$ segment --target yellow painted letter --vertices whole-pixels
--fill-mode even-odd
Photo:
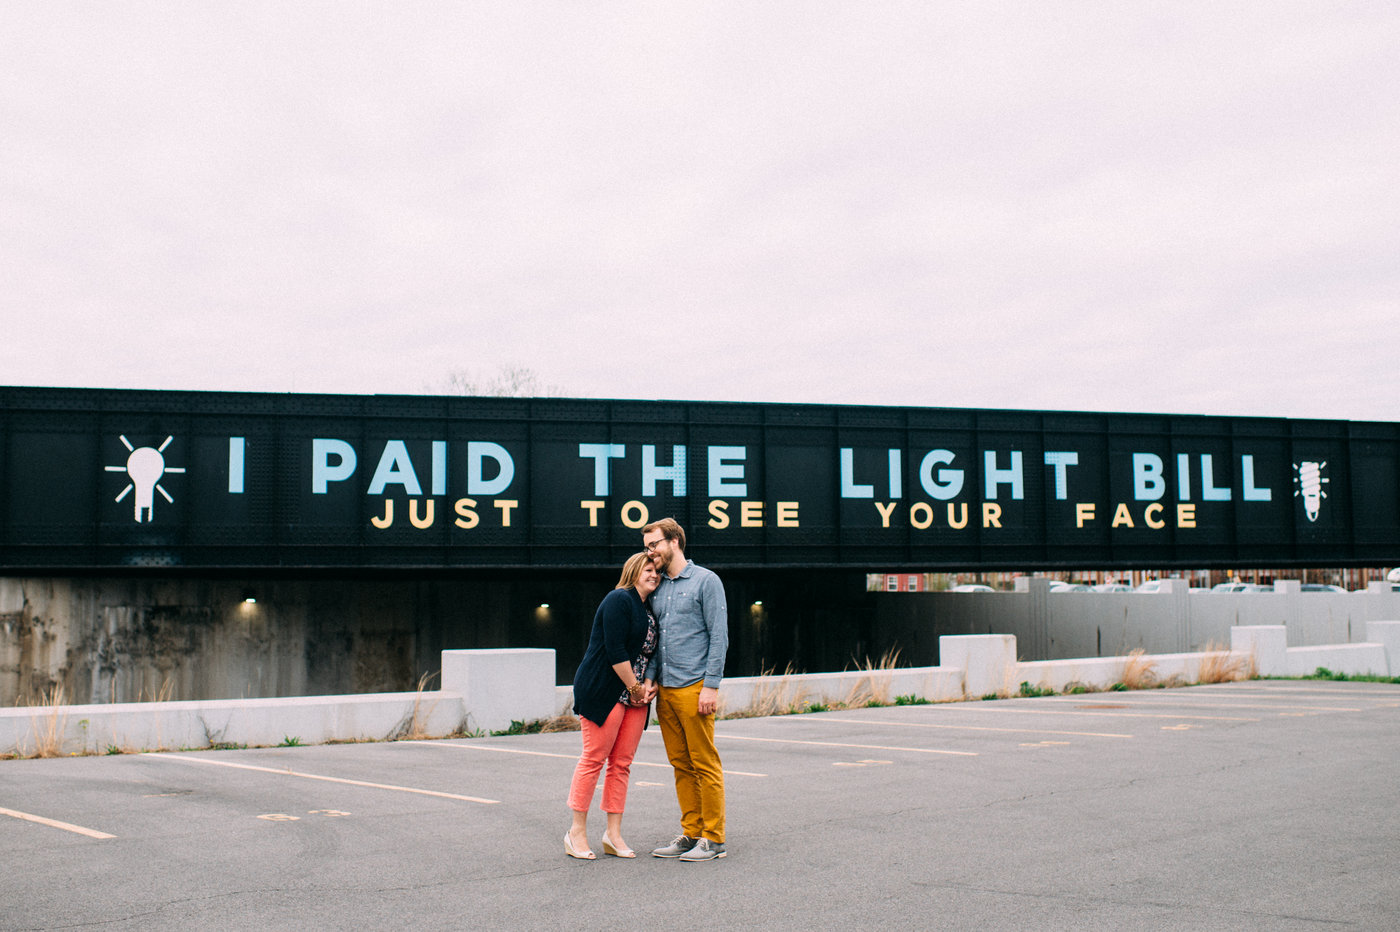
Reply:
[[[1125,525],[1130,528],[1135,526],[1127,507],[1126,503],[1120,503],[1117,507],[1110,527],[1116,528],[1121,525]]]
[[[879,502],[875,502],[874,504],[882,519],[882,527],[886,528],[890,528],[890,517],[895,507],[896,502],[891,502],[887,504],[883,504]]]
[[[376,528],[385,529],[391,526],[394,520],[392,499],[385,499],[385,514],[381,517],[372,517],[371,522]]]
[[[1177,526],[1183,528],[1192,528],[1196,527],[1195,504],[1178,504],[1177,509]]]
[[[763,513],[764,501],[743,501],[740,506],[741,516],[741,527],[762,527],[764,523]]]
[[[993,527],[1001,528],[1000,519],[1002,511],[1000,504],[992,502],[983,502],[983,520],[982,525],[984,528]]]
[[[418,512],[418,499],[409,499],[409,518],[414,527],[424,529],[431,527],[435,518],[435,499],[426,499],[425,516],[420,519]]]
[[[776,502],[776,527],[799,527],[798,502]]]
[[[968,512],[968,506],[966,502],[957,503],[961,509],[960,518],[955,518],[954,508],[956,504],[950,501],[947,506],[949,528],[958,529],[966,528],[969,519]]]
[[[620,514],[622,522],[625,526],[631,529],[638,529],[649,523],[649,511],[643,502],[632,500],[623,505]],[[633,518],[633,512],[636,512],[637,516]]]
[[[464,498],[456,501],[454,505],[454,510],[460,517],[453,521],[455,525],[463,529],[470,529],[476,527],[479,523],[479,515],[474,509],[477,503],[475,499],[469,498]]]
[[[1095,511],[1096,507],[1094,503],[1076,503],[1076,519],[1078,528],[1083,528],[1086,521],[1090,521],[1095,519]]]
[[[580,507],[589,511],[589,527],[598,527],[598,511],[605,506],[605,502],[600,500],[584,500],[580,502]]]
[[[712,500],[709,505],[709,511],[712,516],[707,523],[713,528],[718,529],[724,529],[728,527],[730,523],[730,519],[727,513],[728,502],[721,500]]]
[[[494,500],[494,506],[502,510],[502,527],[511,527],[511,509],[518,507],[518,500]]]

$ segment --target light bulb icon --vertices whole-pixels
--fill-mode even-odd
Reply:
[[[1315,522],[1319,516],[1322,499],[1327,497],[1326,491],[1322,488],[1323,484],[1330,483],[1330,479],[1322,476],[1322,470],[1326,468],[1327,462],[1304,461],[1300,464],[1292,464],[1297,474],[1294,480],[1298,487],[1294,493],[1294,497],[1302,496],[1305,512],[1309,522]]]
[[[163,452],[174,438],[168,435],[159,448],[145,447],[135,448],[123,434],[119,439],[130,452],[125,465],[119,466],[105,466],[105,472],[125,472],[131,481],[116,498],[119,503],[134,491],[134,518],[137,523],[153,521],[155,493],[159,492],[169,504],[174,502],[173,498],[159,483],[166,473],[184,473],[186,468],[166,466]]]

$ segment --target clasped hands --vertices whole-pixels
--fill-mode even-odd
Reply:
[[[649,679],[635,683],[627,688],[629,700],[633,705],[640,706],[649,704],[656,696],[658,689],[653,680]]]

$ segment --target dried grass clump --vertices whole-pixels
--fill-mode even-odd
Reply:
[[[730,711],[722,709],[722,718],[752,718],[797,713],[805,710],[808,705],[806,688],[794,679],[797,672],[790,661],[781,675],[775,676],[773,668],[763,670],[748,705],[741,709]]]
[[[888,675],[878,675],[897,669],[900,652],[900,648],[890,648],[873,664],[867,656],[863,664],[857,661],[857,669],[865,671],[868,675],[858,678],[843,699],[832,705],[839,708],[854,709],[875,706],[887,706],[891,704],[891,691],[892,677]]]
[[[1156,685],[1155,661],[1149,660],[1144,649],[1140,648],[1132,650],[1125,659],[1120,681],[1126,689],[1133,690],[1151,688]]]
[[[35,704],[36,708],[49,710],[34,715],[32,719],[32,732],[35,738],[35,744],[31,754],[25,749],[16,748],[20,754],[27,757],[48,758],[61,756],[67,717],[65,709],[67,702],[66,689],[60,684],[54,684],[40,694],[39,702]]]
[[[424,696],[428,683],[440,674],[437,672],[425,672],[420,676],[416,689],[412,712],[409,720],[404,731],[403,737],[409,740],[420,740],[430,737],[426,730],[427,723],[437,704],[436,699],[425,705]]]
[[[1257,675],[1257,663],[1252,654],[1246,655],[1232,652],[1216,642],[1211,642],[1207,644],[1199,665],[1198,682],[1202,684],[1222,683],[1250,679]]]
[[[543,722],[540,729],[540,733],[548,733],[577,731],[581,730],[581,723],[578,717],[568,713],[563,713]]]

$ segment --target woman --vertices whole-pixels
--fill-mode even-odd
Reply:
[[[632,555],[625,563],[617,587],[604,598],[596,612],[586,652],[577,672],[573,688],[574,710],[581,718],[583,749],[572,780],[568,801],[573,814],[572,826],[564,840],[566,853],[575,858],[595,859],[587,841],[586,820],[601,769],[608,762],[601,807],[607,815],[607,828],[602,838],[604,853],[625,858],[636,857],[623,841],[620,830],[632,760],[650,713],[650,703],[656,692],[654,656],[658,639],[658,626],[647,601],[661,579],[647,552]]]

